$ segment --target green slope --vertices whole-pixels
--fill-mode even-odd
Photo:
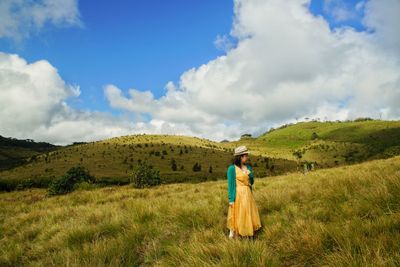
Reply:
[[[234,145],[241,144],[247,145],[258,154],[290,159],[295,160],[298,158],[293,154],[296,151],[301,153],[301,161],[317,162],[319,167],[331,167],[336,165],[349,164],[374,159],[391,157],[396,155],[400,155],[400,121],[393,121],[365,120],[367,121],[325,122],[321,122],[315,121],[284,125],[277,129],[272,130],[256,138],[246,138],[235,143]],[[313,139],[313,133],[316,133],[317,138]],[[227,144],[224,146],[228,147],[233,144]]]
[[[36,157],[27,164],[7,171],[0,172],[0,189],[1,183],[12,188],[23,181],[30,179],[39,186],[44,186],[52,179],[65,173],[70,167],[80,165],[85,167],[100,181],[108,183],[128,183],[131,169],[141,162],[146,161],[160,171],[160,175],[165,183],[180,182],[195,182],[222,179],[226,179],[227,166],[233,161],[232,150],[222,147],[218,143],[203,139],[194,137],[167,135],[133,135],[107,139],[101,141],[61,148],[56,151],[50,152]],[[287,172],[296,170],[296,162],[284,159],[275,159],[254,155],[251,159],[255,174],[260,176],[281,174]],[[201,165],[201,171],[193,171],[193,166],[197,163]],[[172,160],[176,160],[177,170],[172,169]]]
[[[59,147],[48,143],[42,142],[35,142],[29,139],[27,140],[22,140],[13,138],[9,138],[0,136],[0,171],[13,168],[17,166],[25,164],[27,159],[31,157],[34,157],[42,153],[55,150]]]
[[[314,162],[316,169],[357,163],[373,159],[386,158],[400,154],[400,121],[365,120],[365,121],[327,122],[311,121],[282,126],[277,129],[271,130],[256,138],[247,137],[236,141],[218,143],[205,139],[194,137],[174,135],[137,135],[125,136],[60,148],[57,150],[33,157],[26,165],[9,170],[0,172],[0,188],[9,187],[14,188],[19,183],[28,179],[33,179],[38,186],[44,186],[52,179],[65,173],[70,167],[80,165],[84,166],[101,181],[109,183],[126,183],[129,178],[131,169],[141,161],[147,161],[159,170],[166,183],[179,182],[195,182],[220,179],[225,179],[227,166],[231,163],[234,148],[240,145],[247,145],[251,152],[251,162],[254,166],[255,173],[260,176],[273,175],[299,170],[304,162]],[[196,162],[200,164],[202,168],[200,172],[195,172],[191,169]],[[176,160],[177,171],[172,170],[171,161]]]

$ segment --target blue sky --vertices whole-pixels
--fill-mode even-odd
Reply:
[[[151,90],[156,98],[164,94],[164,87],[169,80],[177,81],[182,73],[187,70],[205,63],[223,53],[214,46],[214,40],[218,34],[228,34],[231,27],[233,15],[233,0],[206,0],[198,1],[176,0],[169,1],[161,0],[119,0],[115,1],[103,0],[96,0],[95,7],[92,1],[79,1],[79,9],[84,27],[66,27],[62,28],[49,25],[19,45],[10,40],[0,39],[0,50],[9,53],[16,53],[23,57],[30,62],[42,59],[46,59],[57,68],[62,78],[68,83],[80,85],[81,93],[79,99],[70,99],[68,103],[77,108],[86,108],[118,112],[111,109],[103,95],[103,85],[111,83],[125,89],[134,88],[141,90]]]
[[[365,31],[366,29],[362,23],[362,19],[364,15],[364,10],[363,6],[365,3],[365,1],[355,0],[330,1],[324,0],[311,0],[310,11],[314,14],[323,16],[329,23],[330,27],[332,30],[339,27],[346,26],[352,27],[358,31]],[[359,5],[357,8],[357,3]]]
[[[152,91],[156,99],[165,93],[164,87],[168,81],[177,82],[184,71],[204,64],[225,52],[215,48],[214,41],[218,35],[228,35],[232,26],[233,14],[233,0],[206,0],[198,1],[176,0],[121,0],[115,1],[97,0],[95,7],[91,1],[80,1],[78,5],[83,27],[56,27],[48,24],[38,33],[19,44],[7,39],[0,39],[0,50],[9,53],[17,53],[30,62],[45,59],[58,69],[61,76],[67,83],[80,85],[81,97],[67,100],[72,107],[83,109],[88,108],[119,113],[114,109],[110,108],[103,94],[103,86],[110,83],[115,84],[124,90],[130,88]],[[359,17],[337,22],[329,12],[324,11],[324,1],[313,0],[309,10],[316,15],[322,15],[328,20],[332,28],[345,25],[349,25],[359,30],[363,30]],[[351,0],[344,3],[354,10],[358,1]]]

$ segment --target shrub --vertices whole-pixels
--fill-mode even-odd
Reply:
[[[76,166],[78,167],[73,167],[68,170],[66,174],[52,181],[47,191],[47,195],[54,195],[65,194],[70,192],[74,190],[74,188],[75,184],[83,182],[93,183],[95,181],[95,177],[91,175],[90,174],[85,168],[81,166]]]
[[[152,186],[158,185],[162,182],[161,181],[159,173],[159,170],[154,170],[152,166],[150,166],[145,162],[138,164],[132,171],[132,174],[130,178],[130,182],[134,187],[139,188],[147,187]]]
[[[197,161],[193,166],[192,170],[194,171],[192,172],[196,172],[201,171],[201,163],[200,165]]]
[[[293,154],[297,159],[301,159],[302,157],[302,152],[299,150],[297,150],[293,152]]]
[[[370,121],[374,119],[367,117],[360,117],[355,119],[354,118],[354,122],[365,121]]]
[[[177,171],[177,165],[175,159],[172,159],[171,162],[171,167],[173,171]]]

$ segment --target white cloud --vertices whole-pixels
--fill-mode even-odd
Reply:
[[[77,96],[81,93],[79,87],[75,87],[70,85],[65,84],[58,74],[56,69],[44,60],[29,64],[23,59],[16,55],[10,55],[0,52],[0,103],[1,127],[3,131],[17,133],[22,127],[25,131],[29,132],[35,129],[37,125],[50,125],[53,113],[61,112],[63,100],[72,96]]]
[[[130,89],[129,94],[131,99],[127,99],[126,97],[122,96],[122,92],[117,88],[113,85],[106,85],[104,91],[107,98],[110,102],[112,107],[117,108],[128,110],[134,112],[144,113],[148,113],[152,111],[152,109],[156,108],[153,95],[151,91],[141,92],[135,89]]]
[[[63,145],[78,141],[92,141],[117,136],[139,133],[175,133],[176,129],[192,135],[192,132],[185,127],[177,128],[172,124],[163,121],[153,120],[147,123],[133,121],[128,117],[116,117],[104,112],[78,110],[70,107],[66,102],[69,98],[78,97],[80,93],[80,87],[66,84],[59,75],[56,69],[46,60],[42,60],[30,63],[15,54],[8,54],[0,52],[0,135],[4,136],[24,139],[28,138],[37,141],[44,141]]]
[[[400,98],[399,90],[400,66],[396,59],[386,51],[386,45],[392,45],[392,41],[377,44],[376,40],[382,27],[377,21],[381,22],[390,29],[394,29],[398,19],[386,19],[384,5],[391,3],[371,0],[369,4],[366,21],[376,28],[376,33],[357,32],[351,28],[346,27],[331,31],[327,22],[321,17],[313,16],[308,9],[309,1],[287,0],[235,0],[235,18],[231,33],[232,37],[239,40],[237,47],[228,50],[226,54],[196,68],[191,69],[183,73],[178,84],[168,85],[174,89],[169,90],[160,98],[149,97],[147,102],[141,102],[139,97],[122,97],[122,90],[112,86],[119,98],[107,97],[112,106],[127,110],[148,112],[155,119],[188,125],[194,132],[204,134],[218,141],[217,137],[236,138],[245,132],[258,133],[264,132],[267,127],[286,122],[298,117],[341,119],[353,119],[361,116],[378,117],[381,112],[386,119],[400,118],[400,111],[398,105]],[[144,103],[149,108],[139,109]],[[396,4],[391,0],[392,7],[396,9]],[[140,92],[141,96],[150,92]]]
[[[18,42],[26,38],[31,34],[40,30],[48,23],[58,26],[82,26],[83,24],[80,19],[80,15],[78,7],[78,0],[41,0],[37,1],[15,0],[0,0],[0,38],[10,38]]]
[[[365,1],[362,1],[358,2],[355,6],[356,11],[362,11],[364,9],[365,5]]]
[[[340,0],[324,0],[323,8],[325,13],[329,14],[333,17],[335,21],[340,22],[345,21],[356,18],[358,14],[354,12],[346,3],[346,1]],[[360,6],[357,7],[360,8]]]
[[[365,8],[365,16],[363,19],[364,24],[369,28],[375,31],[374,37],[378,43],[382,44],[382,49],[387,49],[394,53],[396,57],[400,59],[400,32],[399,28],[400,22],[400,0],[371,0],[366,3]]]
[[[227,52],[228,51],[234,47],[234,45],[231,39],[226,34],[224,35],[217,35],[217,36],[214,42],[215,47],[220,50]]]

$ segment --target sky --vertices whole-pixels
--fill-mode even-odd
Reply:
[[[396,26],[400,24],[400,0],[221,0],[217,1],[159,0],[122,0],[110,1],[46,0],[1,0],[0,5],[0,135],[64,145],[79,141],[94,141],[123,135],[144,133],[190,135],[217,141],[236,140],[245,132],[257,136],[273,127],[307,118],[325,120],[342,120],[367,117],[397,120],[400,115],[400,34]]]

